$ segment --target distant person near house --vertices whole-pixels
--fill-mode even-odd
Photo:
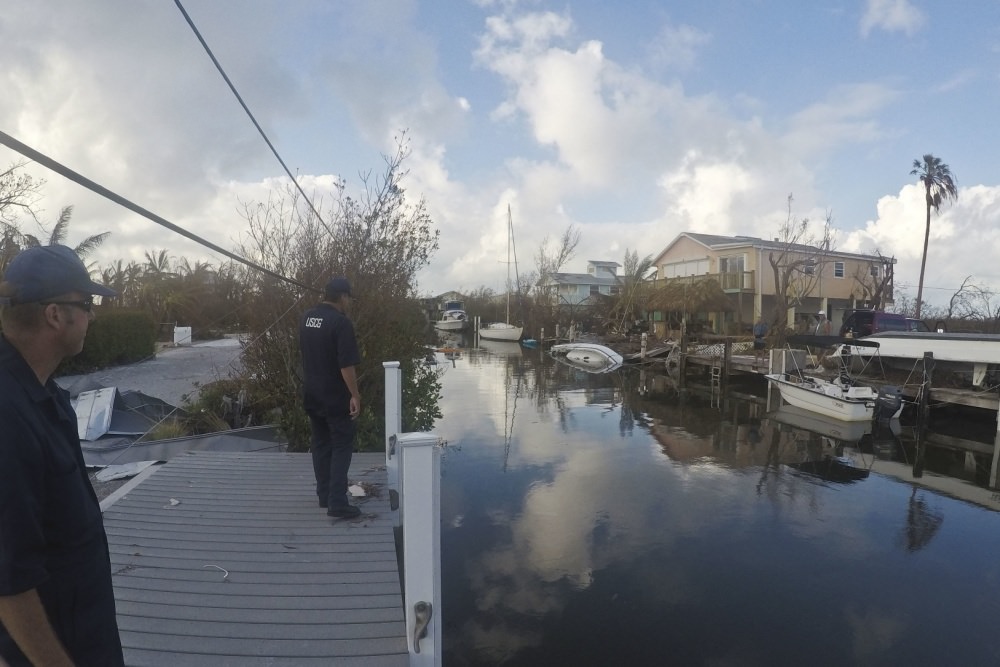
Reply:
[[[60,362],[81,352],[93,314],[93,295],[116,296],[114,291],[92,282],[84,263],[67,246],[53,245],[25,249],[10,262],[0,286],[0,418],[0,467],[0,663],[16,667],[31,665],[95,665],[116,667],[124,663],[117,622],[108,544],[99,503],[87,474],[77,431],[77,419],[67,393],[51,379]]]
[[[762,315],[753,326],[753,335],[754,337],[753,346],[755,358],[755,366],[758,362],[762,363],[765,361],[766,349],[766,343],[765,338],[768,332],[768,326]]]
[[[323,301],[306,312],[300,323],[299,334],[305,381],[304,394],[304,408],[309,418],[312,436],[311,449],[319,506],[327,509],[328,516],[339,518],[352,518],[361,515],[360,509],[347,501],[348,472],[352,458],[357,418],[362,408],[355,367],[361,362],[353,324],[345,314],[352,300],[351,286],[346,278],[338,277],[331,280],[326,286]]]
[[[830,335],[831,331],[831,323],[827,318],[824,310],[820,310],[817,314],[817,321],[813,333],[815,335]]]
[[[813,334],[817,336],[829,336],[831,333],[832,326],[824,310],[820,310],[817,314],[817,321],[813,329]],[[815,352],[815,363],[816,367],[821,367],[828,351],[826,347],[820,346]]]

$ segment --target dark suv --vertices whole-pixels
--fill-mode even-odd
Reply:
[[[869,310],[856,310],[848,313],[839,331],[840,336],[849,336],[857,338],[885,331],[928,331],[927,326],[921,321],[908,318],[900,314]]]

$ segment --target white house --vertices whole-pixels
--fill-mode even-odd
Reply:
[[[552,296],[558,305],[582,306],[592,305],[592,297],[598,295],[617,295],[621,286],[616,271],[621,266],[618,262],[609,261],[587,260],[587,273],[552,273],[539,283],[540,290]]]

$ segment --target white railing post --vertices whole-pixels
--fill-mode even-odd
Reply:
[[[385,381],[385,450],[386,454],[385,460],[389,490],[390,507],[394,512],[394,524],[397,528],[402,524],[399,509],[399,498],[401,493],[399,473],[399,465],[400,459],[396,441],[398,435],[401,431],[402,395],[402,374],[399,361],[383,362]]]
[[[403,550],[404,602],[411,667],[440,667],[442,660],[441,558],[440,549],[440,450],[437,436],[432,433],[405,433],[398,436],[397,447],[402,459],[400,473],[405,496],[401,496],[401,505],[405,510],[403,514]]]

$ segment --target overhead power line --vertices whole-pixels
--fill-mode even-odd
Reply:
[[[5,133],[0,130],[0,142],[15,151],[99,195],[203,246],[231,259],[279,280],[310,291],[318,292],[318,289],[281,275],[240,256],[178,226],[89,179]]]
[[[190,16],[186,11],[180,0],[175,0],[176,5],[215,66],[273,154],[306,202],[313,213],[327,232],[332,237],[333,233],[320,214],[289,169],[245,102],[196,26]]]

